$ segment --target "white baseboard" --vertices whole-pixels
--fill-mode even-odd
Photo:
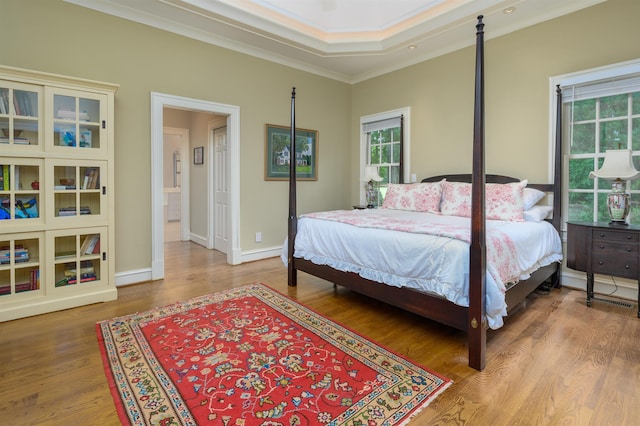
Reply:
[[[116,287],[139,283],[152,280],[152,268],[144,268],[146,269],[141,269],[116,273],[115,276],[115,283]]]

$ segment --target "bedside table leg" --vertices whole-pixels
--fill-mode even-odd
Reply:
[[[588,307],[591,307],[592,302],[591,300],[594,296],[594,274],[587,274],[587,299],[586,303]]]

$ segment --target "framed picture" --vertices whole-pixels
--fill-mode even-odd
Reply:
[[[204,149],[204,147],[195,147],[194,150],[194,164],[197,165],[202,165],[204,161],[203,155]]]
[[[266,124],[265,141],[265,180],[289,180],[289,169],[291,161],[290,154],[290,127]],[[318,180],[317,166],[318,158],[318,131],[298,128],[295,130],[296,148],[296,175],[298,180]]]

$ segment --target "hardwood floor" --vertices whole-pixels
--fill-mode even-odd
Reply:
[[[466,336],[460,332],[367,298],[300,272],[298,288],[288,288],[286,282],[287,271],[278,257],[232,267],[225,263],[225,256],[190,243],[174,242],[166,245],[166,279],[119,288],[119,300],[7,322],[0,325],[0,422],[5,425],[119,425],[103,369],[95,331],[95,322],[204,294],[260,281],[310,307],[326,316],[419,363],[452,379],[454,384],[413,420],[410,425],[460,424],[479,425],[632,425],[640,420],[640,320],[636,316],[636,306],[627,308],[595,301],[592,308],[585,307],[586,293],[567,289],[555,290],[548,296],[532,295],[522,309],[518,310],[501,330],[489,332],[487,368],[481,373],[467,367]]]

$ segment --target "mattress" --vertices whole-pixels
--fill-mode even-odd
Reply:
[[[470,218],[420,212],[386,209],[366,209],[362,210],[344,210],[299,216],[294,256],[343,271],[356,273],[367,279],[398,287],[407,287],[441,297],[461,306],[468,307]],[[549,222],[515,222],[487,220],[487,254],[486,311],[488,324],[491,329],[501,328],[506,313],[505,290],[509,283],[529,278],[531,273],[539,268],[562,260],[562,244],[557,232]],[[282,253],[282,262],[287,263],[287,244],[285,240]]]

